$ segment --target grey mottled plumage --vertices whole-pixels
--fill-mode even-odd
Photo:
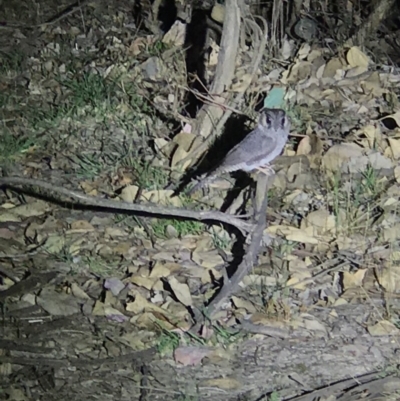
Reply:
[[[265,109],[261,111],[257,127],[244,138],[243,140],[230,150],[226,156],[216,168],[208,173],[206,177],[198,182],[187,194],[191,194],[195,192],[212,181],[221,174],[234,171],[241,170],[248,172],[258,169],[265,172],[266,169],[271,169],[268,164],[272,161],[281,153],[288,139],[290,128],[290,122],[284,111],[280,109]]]

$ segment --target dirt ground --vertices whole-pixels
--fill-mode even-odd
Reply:
[[[279,52],[261,35],[240,40],[233,85],[220,96],[205,89],[216,75],[222,26],[197,9],[190,24],[179,19],[177,34],[170,31],[181,10],[165,11],[160,23],[147,2],[46,2],[0,1],[0,131],[0,301],[2,309],[0,332],[0,400],[271,400],[357,400],[400,399],[397,362],[399,345],[398,282],[400,220],[398,216],[400,140],[399,69],[371,48],[383,48],[378,39],[366,47],[333,48],[320,39],[309,43],[296,38],[283,38]],[[202,145],[203,136],[198,124],[201,104],[229,113],[221,139],[215,140],[194,175],[205,172],[254,127],[260,106],[284,108],[291,121],[291,136],[264,189],[265,211],[257,215],[260,175],[238,172],[220,179],[193,196],[174,192],[181,182],[191,187],[193,150]],[[179,29],[192,37],[190,44]],[[194,65],[202,59],[203,71]]]

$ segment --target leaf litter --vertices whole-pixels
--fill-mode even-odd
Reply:
[[[210,348],[193,347],[193,308],[201,309],[215,294],[230,260],[234,258],[234,246],[237,236],[217,225],[194,226],[176,218],[160,228],[160,219],[145,219],[133,215],[111,216],[100,210],[65,210],[63,206],[28,195],[23,197],[8,189],[2,195],[0,214],[0,257],[4,262],[1,289],[5,295],[19,283],[23,283],[30,250],[34,249],[45,258],[32,259],[39,272],[56,271],[61,277],[55,282],[43,280],[38,288],[29,286],[9,295],[13,311],[37,305],[51,317],[77,315],[83,311],[88,316],[104,317],[109,323],[129,324],[129,331],[139,330],[141,339],[119,339],[134,350],[146,349],[159,344],[165,333],[180,333],[174,354],[175,361],[186,366],[198,364],[211,353],[211,346],[223,341],[216,327],[236,328],[242,319],[251,319],[255,325],[285,329],[303,329],[315,336],[327,336],[327,328],[311,314],[312,306],[332,306],[347,304],[358,298],[368,300],[377,296],[376,285],[389,294],[397,294],[397,267],[400,257],[395,245],[399,237],[398,209],[400,141],[397,137],[400,126],[398,104],[391,106],[387,99],[394,96],[400,84],[398,75],[385,65],[377,71],[374,63],[362,50],[354,46],[341,55],[332,55],[331,49],[304,44],[297,51],[293,48],[287,64],[264,63],[255,81],[244,75],[234,85],[233,92],[239,92],[248,85],[249,115],[258,93],[269,94],[274,88],[284,88],[287,110],[295,127],[293,139],[276,165],[277,174],[270,192],[269,219],[264,235],[274,241],[271,247],[263,247],[254,270],[242,280],[239,293],[233,296],[211,322],[196,333]],[[65,180],[88,195],[119,198],[127,202],[138,202],[203,210],[220,205],[226,183],[197,200],[171,196],[173,191],[165,188],[169,178],[178,176],[191,165],[190,154],[202,141],[193,129],[194,121],[180,115],[187,88],[182,37],[186,25],[177,21],[161,42],[153,35],[140,36],[128,27],[122,14],[102,16],[102,21],[113,28],[107,37],[96,24],[85,34],[75,18],[67,24],[44,26],[36,53],[25,55],[24,76],[18,76],[11,70],[0,78],[4,92],[27,88],[23,96],[14,94],[2,111],[3,118],[14,120],[10,132],[22,135],[32,129],[31,146],[19,149],[12,156],[0,155],[14,175],[42,178],[53,183]],[[367,329],[371,335],[398,334],[398,328],[386,318],[368,322]],[[172,137],[174,121],[181,122],[182,130]],[[243,188],[236,207],[247,202]],[[15,271],[14,260],[22,260],[25,266]],[[84,58],[98,53],[99,58],[88,63]],[[241,54],[238,69],[246,62],[245,54]],[[212,76],[214,62],[210,59],[208,67]],[[97,13],[94,3],[89,11]],[[228,382],[216,386],[224,389]]]

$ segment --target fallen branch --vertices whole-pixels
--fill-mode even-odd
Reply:
[[[257,222],[253,230],[250,235],[250,243],[244,256],[242,261],[233,275],[229,280],[226,274],[225,274],[223,286],[219,292],[209,305],[208,309],[208,313],[210,317],[219,310],[226,299],[235,293],[239,288],[239,284],[252,268],[256,262],[263,236],[263,232],[266,226],[266,214],[268,201],[267,188],[269,180],[273,176],[267,176],[263,174],[260,174],[257,183],[255,206],[255,221]]]
[[[193,219],[199,221],[217,221],[228,224],[237,228],[244,234],[252,229],[253,225],[237,217],[222,212],[214,211],[194,211],[178,208],[137,204],[120,201],[98,198],[86,195],[80,192],[75,191],[59,186],[39,180],[19,177],[2,177],[0,180],[0,187],[11,187],[18,190],[15,186],[18,185],[32,187],[36,187],[48,191],[52,195],[56,194],[65,196],[73,200],[75,204],[83,206],[89,206],[107,209],[120,212],[126,212],[128,211],[147,214],[154,216],[164,216]]]

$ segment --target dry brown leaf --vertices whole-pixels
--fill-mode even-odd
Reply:
[[[400,330],[391,322],[386,320],[382,320],[374,325],[372,325],[367,327],[368,332],[370,335],[375,337],[380,336],[394,335],[398,336],[400,332]]]
[[[72,283],[71,286],[71,292],[76,298],[85,300],[89,300],[90,298],[88,294],[80,287],[75,283]]]
[[[172,142],[182,148],[187,152],[190,150],[193,145],[194,141],[196,140],[197,136],[191,133],[183,132],[179,132],[174,138]]]
[[[382,153],[372,150],[367,154],[368,163],[372,168],[376,170],[385,169],[391,169],[393,166],[392,161],[381,154]],[[383,177],[382,179],[383,181],[387,178]]]
[[[179,146],[175,151],[173,154],[171,161],[171,168],[174,169],[180,162],[186,158],[189,153],[184,148]],[[189,166],[191,162],[190,160],[182,164],[182,166],[179,165],[179,170],[183,170],[182,171],[186,170]]]
[[[1,228],[0,229],[0,239],[10,239],[15,237],[16,236],[16,232],[5,227]]]
[[[194,266],[189,268],[188,269],[188,274],[190,274],[190,277],[197,278],[204,284],[208,283],[212,283],[215,279],[217,279],[221,278],[222,274],[215,269],[211,268],[204,269],[206,268],[199,266]]]
[[[291,39],[288,38],[287,35],[285,35],[282,41],[281,47],[280,50],[280,55],[282,59],[286,61],[287,60],[291,58],[294,52],[295,47],[295,41]]]
[[[173,197],[174,190],[150,190],[148,191],[143,191],[141,196],[141,200],[153,203],[162,205],[167,206],[181,207],[182,203],[180,198],[176,196]]]
[[[51,209],[50,205],[46,202],[38,200],[36,200],[36,201],[14,207],[13,209],[9,209],[9,212],[13,214],[14,216],[23,217],[29,217],[40,216],[51,210]]]
[[[80,186],[85,193],[87,195],[94,196],[98,196],[98,191],[95,183],[94,183],[90,181],[83,181],[79,183]]]
[[[176,348],[174,352],[174,356],[175,362],[179,363],[185,366],[194,366],[200,364],[203,358],[209,355],[213,350],[202,347],[185,346],[187,347],[180,347]]]
[[[306,43],[303,43],[297,53],[297,57],[301,60],[306,59],[306,57],[308,61],[313,61],[308,58],[311,50],[311,48],[310,44]]]
[[[394,175],[397,183],[400,183],[400,166],[396,166],[394,169]]]
[[[157,290],[161,291],[163,289],[163,285],[161,281],[157,278],[144,277],[140,276],[133,276],[130,281],[134,284],[140,287],[146,288],[148,290]]]
[[[389,158],[396,160],[400,159],[400,139],[388,138],[389,147],[386,148],[384,155]],[[398,168],[398,166],[395,167]]]
[[[137,252],[137,248],[136,248],[132,246],[132,242],[128,240],[129,241],[125,241],[119,242],[112,248],[113,252],[113,254],[117,255],[121,255],[127,258],[131,256],[132,252]]]
[[[400,223],[397,223],[393,225],[388,227],[382,227],[383,233],[383,240],[389,243],[393,243],[400,238]]]
[[[246,310],[247,313],[255,313],[258,311],[252,302],[239,297],[233,296],[231,299],[236,308],[238,309],[242,308]]]
[[[73,222],[72,221],[70,228],[70,230],[66,231],[69,233],[67,234],[80,233],[84,233],[91,232],[95,231],[95,229],[88,221],[84,220],[77,220]]]
[[[224,22],[225,10],[225,6],[222,4],[216,3],[213,7],[211,13],[211,17],[213,20],[222,24]]]
[[[154,145],[157,152],[160,152],[167,157],[169,158],[176,146],[172,141],[169,141],[164,138],[155,138],[154,141]]]
[[[104,316],[105,316],[110,320],[118,322],[124,322],[128,320],[128,317],[126,316],[120,311],[112,306],[106,305],[104,309]]]
[[[219,56],[220,48],[217,43],[213,40],[212,41],[211,39],[210,44],[211,51],[208,58],[208,67],[213,67],[217,65]]]
[[[184,45],[185,42],[186,30],[187,25],[181,21],[177,19],[169,30],[164,36],[162,40],[163,43],[176,46],[176,47],[180,47]]]
[[[115,227],[116,226],[112,227],[106,227],[104,231],[104,235],[106,238],[110,238],[114,239],[128,236],[128,232],[123,228]]]
[[[340,217],[338,223],[338,233],[341,233],[341,235],[337,237],[335,243],[340,250],[353,250],[358,253],[361,253],[365,251],[370,247],[370,243],[369,239],[364,236],[366,235],[357,234],[353,234],[350,238],[344,234],[348,229],[345,217]],[[339,214],[342,215],[342,213]]]
[[[196,263],[206,268],[214,268],[218,266],[225,264],[221,256],[215,251],[203,252],[198,252],[197,250],[192,253],[192,260]]]
[[[359,140],[358,143],[362,143],[365,148],[371,149],[375,149],[377,148],[382,151],[386,149],[387,145],[386,140],[381,133],[381,129],[379,125],[374,125],[370,124],[363,127],[358,132],[359,135],[364,135],[366,138],[366,140]]]
[[[297,242],[308,244],[318,244],[319,240],[313,236],[311,236],[304,230],[293,227],[281,225],[272,225],[267,228],[264,233],[272,235],[279,235],[283,236],[287,239]]]
[[[299,162],[291,164],[286,174],[288,181],[292,183],[296,187],[304,188],[306,183],[312,184],[313,177],[311,174],[307,174],[308,167],[308,163],[304,163],[301,159]]]
[[[8,386],[7,390],[3,392],[9,400],[18,401],[29,401],[30,396],[27,396],[26,392],[22,389],[15,388],[14,386]],[[3,362],[1,365],[1,372],[2,377],[5,377],[9,375],[13,372],[13,365],[10,363]]]
[[[310,138],[307,134],[299,143],[296,152],[297,155],[307,155],[311,153],[311,147]]]
[[[129,293],[130,295],[134,295],[135,298],[133,302],[128,302],[126,305],[126,311],[131,312],[136,314],[141,313],[145,311],[150,312],[150,311],[154,312],[158,312],[164,315],[169,315],[169,314],[166,310],[159,307],[150,302],[136,291],[130,291]]]
[[[391,259],[388,264],[388,266],[386,266],[382,269],[375,269],[376,275],[377,280],[380,286],[385,289],[389,293],[400,293],[400,273],[397,267],[400,261],[400,252],[396,251],[397,252],[392,252]]]
[[[329,172],[341,171],[353,173],[365,170],[368,164],[368,160],[367,157],[363,157],[363,149],[355,143],[343,143],[332,146],[325,154],[322,158],[322,166]]]
[[[371,73],[369,77],[362,82],[361,83],[361,88],[363,89],[364,93],[374,97],[380,97],[389,91],[388,90],[388,89],[384,87],[381,81],[379,73],[375,71]]]
[[[188,306],[192,306],[193,303],[189,287],[187,284],[181,283],[174,277],[173,276],[168,278],[168,282],[175,296],[183,305]]]
[[[361,287],[366,273],[368,269],[359,269],[355,272],[343,272],[343,286],[344,290],[348,290],[348,289]]]
[[[304,218],[301,223],[300,228],[307,231],[307,233],[313,236],[322,236],[328,233],[334,232],[336,229],[336,223],[335,216],[325,209],[321,208],[321,209],[311,212]]]
[[[229,377],[229,376],[227,377],[212,379],[203,380],[200,385],[202,387],[219,388],[225,390],[237,390],[243,387],[243,383],[239,382],[236,377]]]
[[[180,264],[176,263],[162,263],[161,261],[157,261],[151,270],[150,276],[148,277],[153,278],[158,278],[167,277],[174,273],[178,272],[181,268]]]
[[[162,251],[153,255],[152,258],[153,261],[164,261],[175,262],[175,258],[174,253],[173,251]],[[151,242],[148,242],[145,246],[146,249],[153,249],[153,246]]]
[[[12,209],[16,207],[17,206],[13,203],[9,202],[6,202],[1,205],[0,211],[2,211],[2,209],[6,210],[8,209]]]
[[[288,74],[283,73],[283,77],[287,77],[282,79],[282,82],[286,84],[292,83],[296,83],[299,81],[306,79],[311,73],[311,63],[307,61],[303,60],[297,60],[296,63],[291,66],[288,72]]]
[[[369,57],[362,52],[358,47],[354,46],[350,48],[346,55],[346,59],[348,63],[351,67],[363,67],[367,69],[369,65],[370,61]]]
[[[138,186],[134,185],[129,185],[125,187],[124,187],[121,192],[119,196],[119,198],[126,202],[130,203],[134,203],[135,201],[140,188]]]
[[[206,234],[204,234],[197,240],[195,252],[206,252],[213,248],[212,241],[210,235]]]
[[[231,85],[231,91],[237,93],[242,93],[246,91],[252,80],[252,74],[243,74],[238,81]]]
[[[328,62],[323,72],[323,78],[334,78],[338,70],[341,70],[344,66],[342,62],[339,58],[333,58],[328,61]]]
[[[306,289],[308,285],[312,282],[312,274],[305,261],[298,258],[294,258],[296,259],[289,261],[288,267],[290,274],[290,278],[285,285],[297,289],[302,290]]]
[[[66,242],[65,236],[62,234],[60,235],[54,234],[48,236],[45,242],[42,247],[48,252],[51,254],[59,254],[65,248]],[[41,236],[38,236],[38,239],[42,240]]]
[[[287,324],[285,322],[276,320],[277,319],[273,319],[266,314],[258,312],[256,312],[251,315],[250,320],[253,324],[258,325],[262,325],[267,326],[284,329],[287,328]]]
[[[12,213],[12,209],[11,211],[1,211],[0,209],[0,221],[1,223],[10,222],[21,222],[22,220],[21,218],[16,215]]]
[[[346,78],[352,78],[357,77],[364,73],[368,70],[368,67],[361,66],[357,66],[346,70],[345,77]],[[349,86],[349,83],[345,80],[341,81],[343,82],[339,82],[339,86]]]
[[[165,318],[159,318],[164,316],[158,313],[148,312],[143,312],[145,313],[138,314],[134,316],[130,319],[130,322],[142,330],[150,331],[155,332],[159,329],[159,321],[161,321],[164,329],[167,330],[173,330],[176,326],[172,324]],[[131,333],[135,335],[135,338],[138,338],[138,333],[136,331]],[[149,335],[150,333],[146,334]]]
[[[44,288],[36,298],[36,303],[51,315],[56,316],[69,316],[74,314],[79,313],[80,309],[79,301],[71,295],[69,295],[64,292],[55,291],[54,289],[50,288]]]
[[[296,318],[293,323],[310,331],[320,333],[324,335],[325,337],[327,334],[327,329],[325,325],[317,320],[314,316],[311,315],[306,313],[302,313],[299,318]]]
[[[136,56],[141,53],[143,49],[145,49],[146,46],[148,41],[147,38],[143,37],[137,37],[131,44],[128,48],[127,53],[127,54],[132,56]]]

